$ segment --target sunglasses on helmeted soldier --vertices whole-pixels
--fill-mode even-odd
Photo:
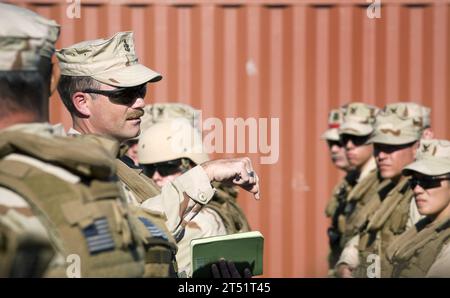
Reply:
[[[409,184],[412,190],[413,189],[418,185],[424,189],[429,189],[436,188],[441,186],[441,182],[446,180],[450,180],[450,176],[442,176],[440,177],[414,177],[410,178],[409,183]]]
[[[144,170],[144,174],[149,177],[152,177],[156,171],[160,174],[159,175],[163,177],[175,174],[180,172],[182,163],[181,159],[171,161],[158,163],[150,164],[146,164],[143,166]]]
[[[116,102],[122,104],[130,104],[134,102],[138,98],[144,98],[146,94],[146,84],[144,84],[134,87],[123,87],[111,90],[101,90],[89,88],[83,90],[82,92],[102,95],[108,97],[111,101]]]

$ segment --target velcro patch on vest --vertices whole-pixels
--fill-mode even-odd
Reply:
[[[168,238],[166,234],[159,228],[149,220],[148,219],[143,217],[138,217],[152,235],[153,237],[157,238],[161,238],[165,240],[168,240]]]
[[[94,223],[83,229],[83,233],[86,239],[88,247],[90,254],[95,254],[106,251],[114,250],[115,244],[108,226],[108,222],[106,217],[101,217],[103,218],[95,219]]]

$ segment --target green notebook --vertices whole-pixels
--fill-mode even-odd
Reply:
[[[192,277],[197,278],[208,278],[212,277],[211,270],[211,265],[218,262],[222,257],[226,260],[234,262],[238,271],[242,274],[245,268],[249,268],[252,272],[253,277],[263,273],[263,255],[264,239],[261,233],[256,230],[251,232],[239,233],[230,235],[209,237],[192,240],[190,244],[191,250],[191,267]]]

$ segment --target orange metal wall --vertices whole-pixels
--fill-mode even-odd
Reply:
[[[241,202],[254,229],[260,230],[265,236],[265,277],[316,277],[326,275],[327,238],[326,231],[328,223],[323,214],[329,193],[340,175],[330,164],[326,146],[318,137],[326,128],[328,110],[352,100],[360,100],[380,106],[392,101],[409,100],[425,104],[432,108],[432,123],[438,138],[450,138],[447,128],[450,122],[447,117],[450,111],[450,21],[450,1],[394,1],[382,0],[381,19],[369,19],[366,15],[366,0],[340,1],[258,1],[254,0],[240,1],[180,1],[108,1],[82,0],[81,19],[66,18],[67,1],[45,0],[18,0],[9,2],[18,3],[56,20],[63,26],[58,46],[67,46],[83,40],[109,36],[118,31],[133,29],[141,62],[162,73],[165,80],[151,86],[146,102],[178,101],[188,103],[203,110],[203,117],[278,117],[280,121],[280,161],[273,165],[257,165],[262,184],[262,200],[256,203],[247,195],[242,195]],[[56,95],[51,102],[51,122],[63,122],[67,128],[71,121]],[[252,161],[259,163],[258,155],[252,154]]]

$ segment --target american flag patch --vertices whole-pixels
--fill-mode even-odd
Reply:
[[[103,218],[96,219],[93,224],[83,229],[83,233],[86,239],[88,247],[90,254],[94,254],[105,251],[114,250],[115,244],[108,226],[108,222],[106,217],[101,217]]]
[[[139,217],[139,218],[141,221],[152,235],[152,236],[157,238],[161,238],[165,240],[168,240],[168,238],[164,232],[155,225],[149,220],[148,219],[143,217]]]

